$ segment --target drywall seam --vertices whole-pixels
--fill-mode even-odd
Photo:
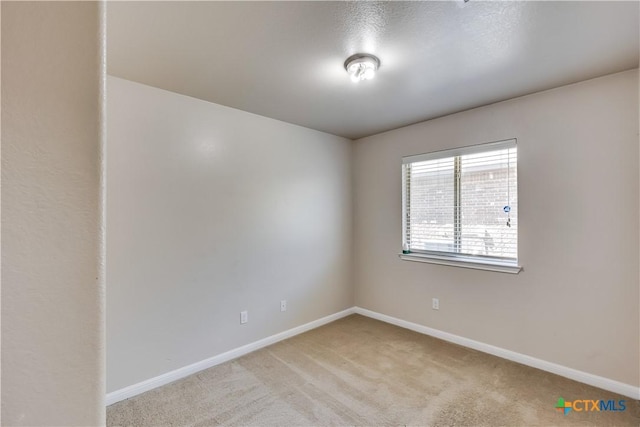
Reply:
[[[638,387],[578,370],[498,347],[414,323],[356,306],[353,311],[358,314],[440,339],[502,358],[564,377],[586,384],[636,399],[640,399],[640,387]]]
[[[259,340],[217,355],[212,357],[138,383],[107,394],[106,397],[106,406],[110,405],[172,382],[244,355],[286,339],[319,327],[354,313],[354,307],[347,309],[302,325]]]

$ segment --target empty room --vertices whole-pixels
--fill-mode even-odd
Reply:
[[[0,11],[2,60],[2,261],[1,424],[8,426],[109,426],[538,425],[640,425],[640,182],[639,97],[640,3],[636,1],[450,1],[417,2],[229,1],[2,2]]]

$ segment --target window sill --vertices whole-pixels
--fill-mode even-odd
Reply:
[[[420,262],[459,267],[514,274],[518,274],[522,270],[521,266],[506,263],[502,264],[491,262],[485,262],[474,259],[458,257],[450,257],[426,254],[410,253],[408,254],[400,253],[399,256],[402,260],[409,261]]]

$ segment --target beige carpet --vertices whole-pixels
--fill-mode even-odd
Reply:
[[[437,426],[454,425],[478,426],[565,425],[631,425],[640,426],[640,405],[637,401],[534,369],[357,315],[353,315],[325,326],[176,382],[108,407],[107,426],[157,426],[264,425],[293,426],[338,425],[376,426],[421,425]],[[569,400],[585,399],[626,400],[627,411],[622,412],[569,412],[566,416],[554,408],[559,397]]]

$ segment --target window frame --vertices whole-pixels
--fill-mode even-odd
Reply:
[[[408,251],[407,236],[409,216],[406,211],[409,188],[406,181],[405,165],[414,163],[440,159],[454,158],[454,162],[458,161],[460,156],[517,147],[517,138],[513,138],[504,140],[450,149],[402,157],[402,250],[399,255],[402,260],[413,261],[452,266],[517,274],[523,269],[517,262],[519,262],[518,250],[516,250],[516,259],[494,257],[483,255],[477,255],[461,254],[453,252],[425,250],[418,250]],[[454,204],[453,218],[454,222],[454,229],[460,225],[459,210],[462,205],[461,200]],[[459,179],[454,179],[454,198],[460,199],[461,192]],[[516,172],[518,169],[518,155],[516,155]],[[516,243],[519,239],[519,229],[516,235]],[[516,178],[516,188],[518,188],[518,182]]]

